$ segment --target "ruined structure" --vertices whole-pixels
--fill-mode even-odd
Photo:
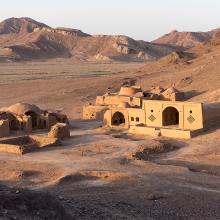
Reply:
[[[145,93],[147,97],[148,97],[152,100],[158,100],[175,101],[184,101],[185,97],[184,93],[179,91],[175,88],[174,87],[170,87],[166,89],[163,88],[158,86],[159,87],[154,87],[150,89],[150,90]]]
[[[58,138],[59,139],[64,140],[62,139],[70,137],[70,128],[68,124],[62,123],[58,123],[54,125],[51,128],[50,132],[48,133],[48,137]]]
[[[31,152],[44,148],[49,147],[62,145],[59,139],[58,138],[48,137],[40,135],[26,135],[24,136],[14,137],[10,137],[3,140],[0,140],[0,152],[10,153],[17,154],[23,154]]]
[[[84,118],[89,119],[89,118],[100,119],[103,117],[104,123],[106,125],[113,128],[127,129],[129,132],[137,134],[147,134],[157,136],[162,136],[178,138],[190,138],[202,130],[207,122],[210,121],[211,114],[217,117],[220,117],[220,105],[207,105],[205,106],[201,103],[178,101],[183,99],[185,93],[182,93],[173,88],[164,89],[159,87],[155,88],[149,93],[143,93],[139,87],[122,87],[118,94],[107,94],[103,96],[98,96],[96,100],[96,105],[84,106]]]
[[[0,109],[0,137],[8,136],[14,131],[23,131],[27,133],[29,133],[36,129],[45,129],[49,130],[53,125],[59,122],[66,123],[68,123],[67,115],[56,112],[49,111],[47,110],[43,110],[36,106],[36,105],[24,103],[18,103],[6,108],[4,108]]]

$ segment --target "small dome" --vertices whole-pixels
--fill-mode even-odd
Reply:
[[[136,87],[132,86],[133,87],[121,87],[120,92],[119,90],[119,95],[126,96],[133,96],[140,97],[144,96],[143,93],[143,92],[140,87]]]
[[[13,113],[19,115],[23,115],[28,112],[30,112],[30,111],[35,113],[37,114],[41,114],[42,110],[35,105],[31,104],[23,103],[17,103],[11,106],[7,109],[8,112]]]

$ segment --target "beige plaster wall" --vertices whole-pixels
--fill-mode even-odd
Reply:
[[[112,118],[115,113],[118,112],[122,113],[124,116],[125,122],[121,127],[128,129],[129,127],[129,114],[127,109],[123,108],[116,107],[108,110],[107,110],[105,114],[104,115],[104,124],[107,125],[111,127],[117,127],[119,126],[114,126],[112,123]]]
[[[96,106],[88,105],[83,107],[83,119],[88,120],[94,119],[99,120],[103,120],[104,116],[104,114],[109,108],[105,106]]]
[[[202,105],[201,103],[185,102],[178,102],[162,101],[144,100],[143,103],[143,107],[146,113],[146,125],[152,127],[164,127],[163,124],[163,112],[166,108],[171,107],[173,107],[178,111],[179,115],[179,124],[175,126],[176,128],[180,129],[189,130],[193,130],[202,129],[203,127],[203,120]]]
[[[127,102],[129,105],[134,106],[141,106],[142,101],[141,98],[137,97],[122,96],[116,95],[109,95],[107,96],[98,96],[96,99],[96,105],[118,105],[122,102]]]

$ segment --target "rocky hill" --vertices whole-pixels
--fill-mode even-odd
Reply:
[[[174,52],[156,61],[143,66],[138,72],[138,79],[140,83],[144,89],[148,89],[152,85],[166,87],[174,86],[178,89],[187,93],[187,98],[193,100],[205,101],[206,102],[220,101],[219,97],[220,75],[220,33],[217,32],[209,39],[195,47],[184,52]],[[159,81],[159,85],[154,83]]]
[[[207,40],[211,39],[216,32],[220,31],[220,29],[216,29],[208,32],[179,32],[175,30],[167,34],[166,34],[159,38],[153,41],[153,43],[163,44],[166,45],[179,46],[185,48],[190,48],[194,47]]]
[[[151,61],[157,59],[177,50],[177,48],[173,46],[160,45],[143,41],[137,41],[129,37],[125,36],[91,35],[84,33],[81,31],[76,29],[62,28],[52,28],[44,24],[37,22],[30,18],[10,18],[0,23],[0,61],[12,61],[41,59],[60,58],[69,58],[78,61],[147,61]]]

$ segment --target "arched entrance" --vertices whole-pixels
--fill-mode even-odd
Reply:
[[[174,107],[167,107],[163,112],[162,118],[163,122],[163,126],[179,126],[179,114],[178,110]]]
[[[37,122],[38,116],[35,112],[31,111],[29,111],[24,114],[31,117],[32,125],[32,129],[36,129],[38,125]]]
[[[112,125],[115,126],[124,126],[125,124],[125,119],[124,115],[120,112],[115,112],[113,115],[111,122]]]

